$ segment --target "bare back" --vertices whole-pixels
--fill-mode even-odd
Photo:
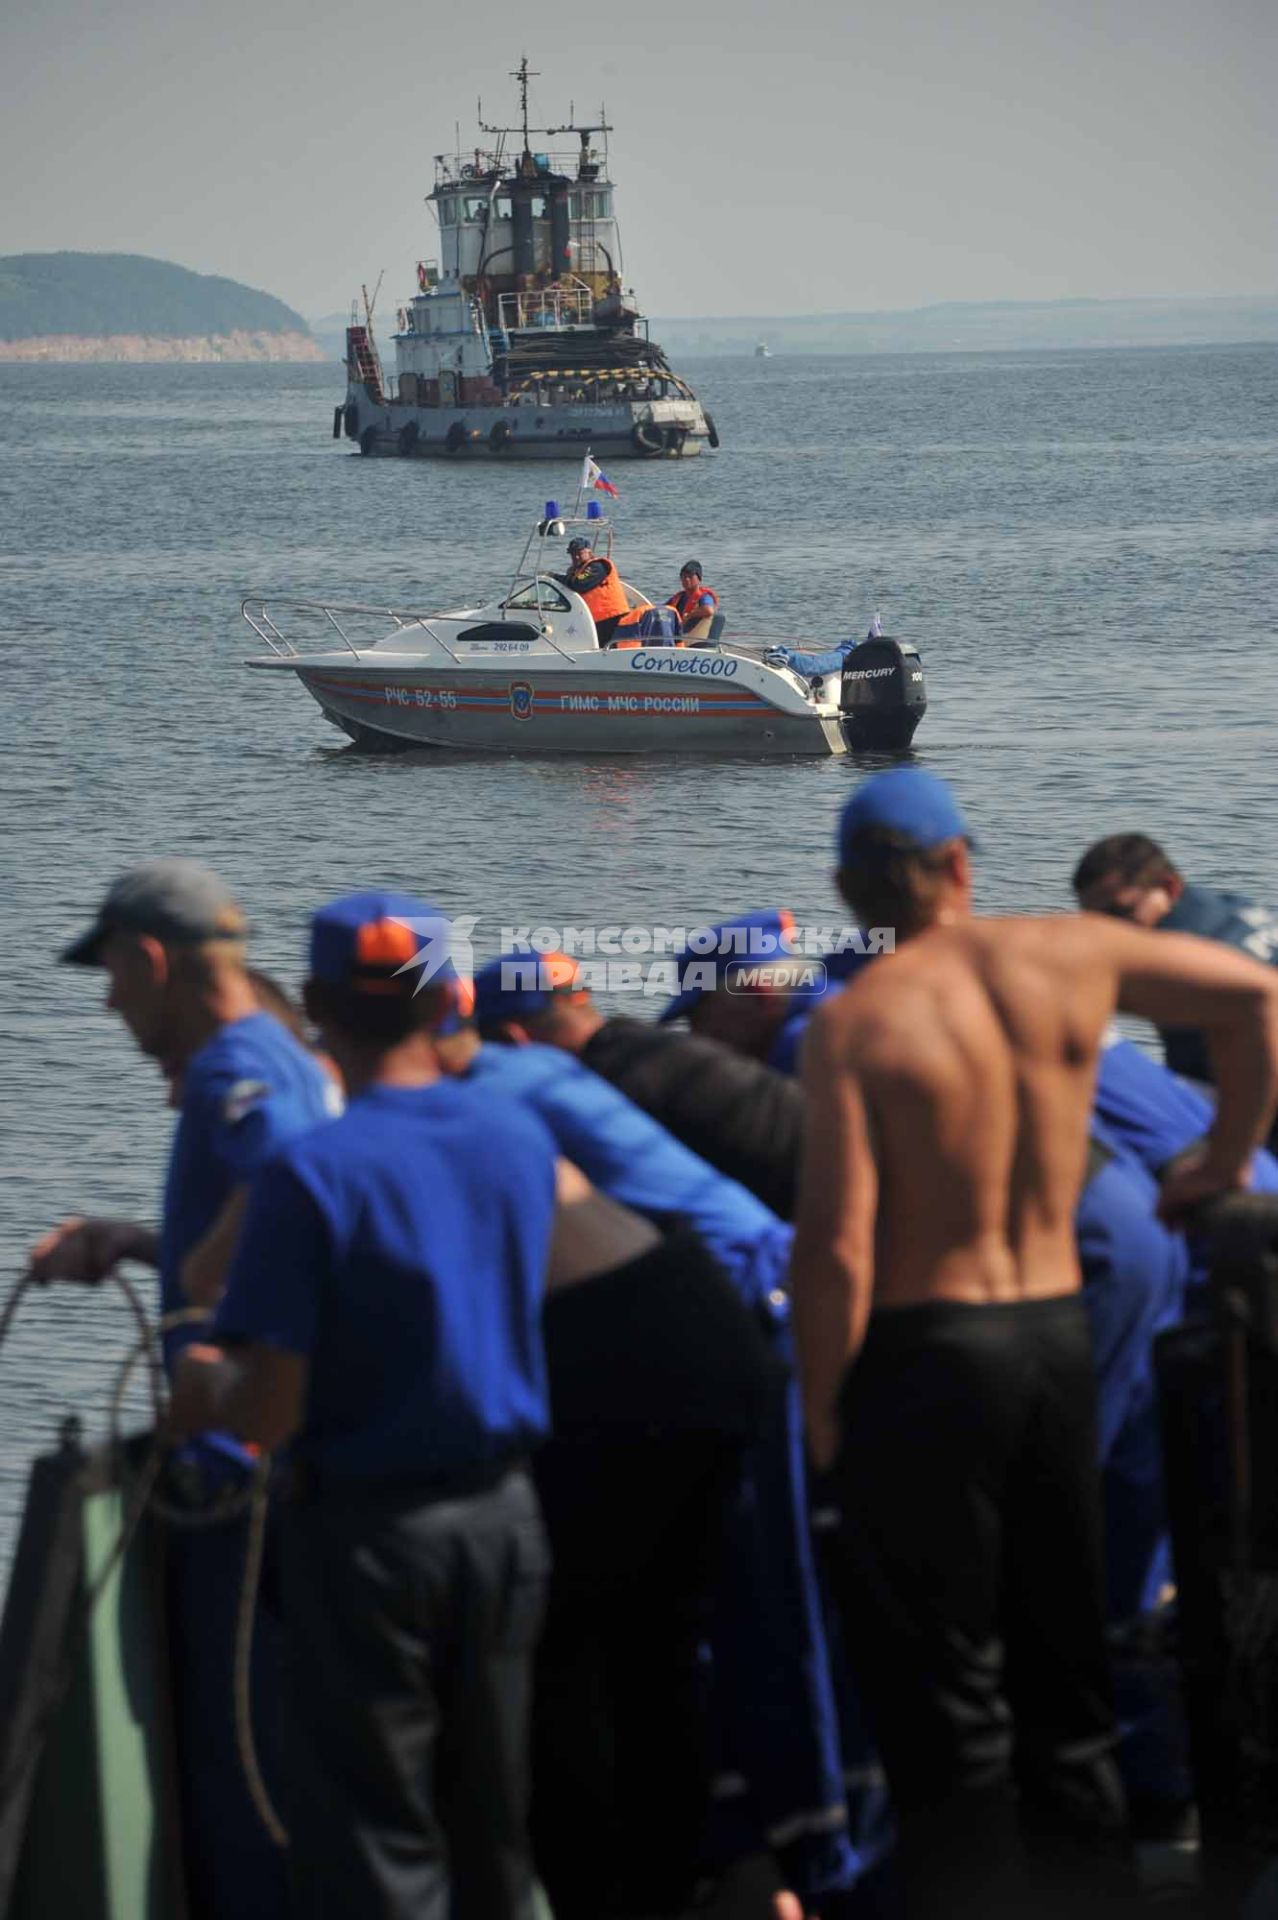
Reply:
[[[945,1300],[976,1304],[1025,1300],[1071,1293],[1080,1285],[1072,1222],[1085,1165],[1088,1121],[1099,1043],[1116,1006],[1160,1025],[1198,1025],[1207,1034],[1219,1095],[1216,1119],[1199,1155],[1164,1185],[1164,1204],[1188,1205],[1240,1184],[1278,1098],[1278,982],[1269,969],[1218,944],[1084,914],[1049,918],[961,920],[930,928],[869,968],[813,1018],[803,1065],[808,1121],[791,1271],[806,1416],[815,1458],[831,1458],[837,1441],[836,1400],[844,1369],[861,1347],[872,1311]]]
[[[874,1258],[876,1307],[940,1298],[978,1303],[1067,1293],[1080,1285],[1072,1225],[1086,1154],[1087,1125],[1099,1044],[1115,1001],[1105,970],[1080,965],[1079,922],[1059,918],[980,920],[930,930],[870,970],[829,1010],[830,1044],[857,1076],[866,1107],[878,1179]]]

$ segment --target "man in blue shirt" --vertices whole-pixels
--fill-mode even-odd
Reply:
[[[297,1495],[285,1512],[281,1548],[293,1731],[291,1870],[299,1913],[533,1920],[535,1897],[526,1833],[528,1685],[547,1572],[544,1538],[524,1459],[549,1426],[540,1318],[554,1207],[555,1146],[536,1118],[479,1087],[441,1080],[435,1028],[452,1006],[445,989],[418,977],[422,927],[441,924],[429,907],[402,894],[357,893],[320,910],[312,924],[306,1003],[351,1095],[345,1115],[287,1145],[255,1182],[212,1345],[191,1347],[179,1365],[172,1417],[178,1432],[218,1424],[269,1450],[293,1442]]]
[[[884,1855],[889,1841],[884,1798],[863,1727],[849,1703],[836,1700],[810,1540],[797,1396],[792,1377],[772,1397],[764,1431],[747,1456],[745,1485],[730,1524],[713,1631],[717,1684],[714,1703],[727,1775],[734,1775],[748,1812],[738,1823],[771,1843],[786,1881],[818,1908],[855,1885]],[[475,981],[475,1016],[483,1033],[515,1044],[479,1046],[474,1035],[458,1035],[457,1067],[525,1102],[549,1125],[560,1149],[604,1193],[650,1219],[691,1229],[769,1331],[774,1351],[789,1369],[791,1354],[785,1281],[792,1233],[758,1199],[701,1159],[604,1080],[557,1047],[527,1042],[527,1033],[556,1001],[555,987],[540,987],[537,955],[509,954],[481,969]],[[868,1769],[846,1785],[842,1769],[857,1761]],[[546,972],[557,977],[569,962],[556,955]],[[671,1340],[679,1339],[677,1310],[669,1309]]]
[[[326,1117],[334,1089],[307,1049],[261,1007],[245,961],[246,919],[223,880],[186,858],[159,858],[130,869],[111,886],[91,927],[60,956],[65,963],[103,969],[110,983],[107,1004],[124,1022],[141,1051],[161,1065],[178,1092],[180,1115],[171,1147],[160,1229],[127,1220],[72,1218],[51,1232],[34,1251],[31,1270],[38,1279],[96,1283],[126,1258],[158,1267],[164,1314],[189,1306],[188,1273],[198,1263],[208,1284],[204,1303],[219,1290],[253,1173],[283,1142]],[[236,1610],[243,1562],[243,1524],[170,1532],[166,1557],[185,1850],[191,1883],[199,1888],[203,1912],[220,1920],[276,1920],[289,1898],[282,1863],[249,1798],[236,1745],[230,1707]],[[272,1730],[276,1651],[270,1618],[261,1613],[254,1648],[254,1680],[263,1770],[273,1776]],[[185,1462],[208,1494],[252,1470],[242,1451],[223,1436],[198,1443]],[[165,1332],[169,1364],[196,1333],[186,1326]]]
[[[60,956],[66,964],[105,969],[110,982],[107,1005],[121,1017],[139,1047],[180,1085],[180,1117],[170,1151],[160,1229],[124,1220],[71,1218],[44,1238],[32,1256],[36,1278],[98,1282],[121,1260],[132,1259],[159,1268],[161,1309],[166,1315],[189,1305],[182,1274],[185,1261],[215,1228],[228,1240],[228,1227],[243,1209],[245,1182],[283,1142],[331,1113],[333,1086],[311,1054],[273,1017],[262,1010],[245,962],[246,920],[221,878],[191,860],[162,857],[125,873],[109,890],[93,926]],[[169,1359],[194,1334],[178,1328],[165,1337]]]
[[[1278,913],[1258,906],[1241,895],[1187,883],[1161,846],[1144,834],[1123,832],[1095,843],[1079,861],[1071,881],[1081,908],[1128,919],[1139,925],[1171,932],[1188,932],[1220,942],[1272,966],[1278,966]],[[1163,1026],[1160,1030],[1168,1067],[1175,1073],[1197,1081],[1211,1082],[1213,1069],[1201,1031]]]

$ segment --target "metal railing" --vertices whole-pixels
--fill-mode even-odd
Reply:
[[[322,617],[335,630],[346,649],[357,659],[387,635],[381,630],[374,640],[361,647],[353,640],[342,625],[342,618],[375,618],[381,621],[390,620],[399,631],[421,628],[438,644],[451,653],[448,640],[431,626],[431,616],[405,613],[384,606],[356,603],[348,604],[299,600],[267,600],[250,596],[241,602],[241,615],[271,652],[279,657],[291,659],[303,657],[304,651],[319,651],[318,646],[304,650],[284,633],[272,610]]]
[[[342,626],[342,618],[390,620],[397,631],[421,630],[458,666],[467,664],[467,648],[458,649],[451,638],[437,629],[432,620],[457,617],[399,612],[389,607],[357,603],[346,604],[299,600],[271,600],[250,596],[241,602],[241,615],[274,655],[288,660],[299,659],[322,650],[320,645],[302,648],[285,633],[274,615],[287,612],[320,617],[329,623],[353,658],[360,659],[388,637],[383,628],[364,647],[357,644]],[[577,656],[555,640],[547,615],[559,609],[540,604],[533,608],[511,610],[511,625],[533,625],[548,648],[568,660]],[[465,610],[465,618],[496,624],[505,608],[479,607]]]
[[[498,300],[500,323],[505,331],[535,329],[560,330],[569,326],[585,326],[592,323],[594,294],[587,287],[549,288],[501,294]]]

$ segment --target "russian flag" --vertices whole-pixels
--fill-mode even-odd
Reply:
[[[597,489],[614,498],[619,497],[619,490],[606,476],[588,453],[584,458],[581,481],[582,491]]]

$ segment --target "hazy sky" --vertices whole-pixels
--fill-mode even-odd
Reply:
[[[676,316],[870,310],[952,301],[1278,292],[1278,12],[1273,0],[864,0],[650,0],[544,8],[498,0],[468,6],[401,0],[0,0],[0,253],[64,249],[142,252],[263,287],[312,317],[340,309],[385,267],[384,305],[410,292],[415,260],[438,252],[428,193],[434,154],[473,139],[477,93],[489,119],[514,120],[516,95],[507,73],[529,52],[538,119],[553,124],[607,102],[627,279],[649,311]]]

